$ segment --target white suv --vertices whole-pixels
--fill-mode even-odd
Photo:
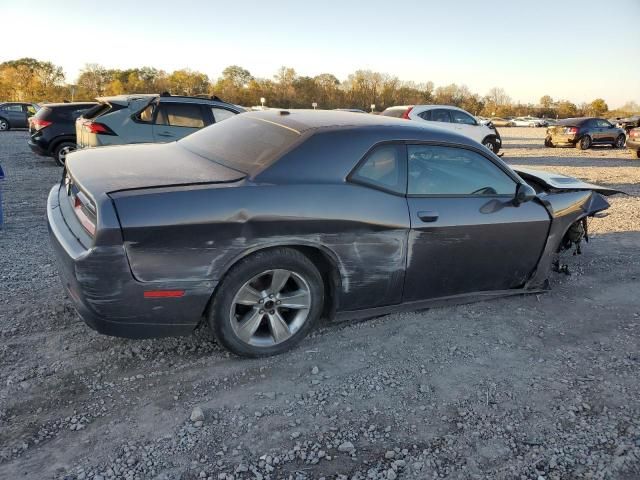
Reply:
[[[439,127],[450,129],[466,136],[480,143],[493,152],[497,154],[502,146],[501,138],[494,125],[490,122],[486,124],[482,124],[475,119],[471,114],[460,108],[454,106],[438,105],[416,105],[414,106],[398,106],[390,107],[383,111],[381,115],[389,116],[425,122],[437,122]]]

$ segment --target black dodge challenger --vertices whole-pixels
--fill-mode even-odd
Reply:
[[[322,317],[366,317],[390,312],[544,290],[555,253],[581,241],[586,218],[610,206],[603,196],[617,192],[560,175],[528,170],[515,171],[481,145],[453,132],[386,117],[333,111],[268,111],[242,114],[199,131],[175,143],[106,147],[69,154],[62,182],[52,188],[48,200],[48,221],[64,284],[86,323],[102,333],[136,338],[185,334],[207,320],[219,342],[240,355],[257,356],[279,353],[299,342]]]

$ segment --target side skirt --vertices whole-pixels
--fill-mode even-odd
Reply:
[[[546,293],[547,290],[541,288],[531,289],[520,288],[516,289],[502,290],[461,294],[425,300],[415,301],[392,305],[359,310],[336,312],[334,319],[340,321],[369,318],[394,313],[414,311],[438,307],[459,305],[512,296],[530,294]]]

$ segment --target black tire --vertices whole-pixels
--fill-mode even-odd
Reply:
[[[546,139],[545,137],[544,145],[545,147],[552,148],[554,147],[554,145],[549,137],[547,137]]]
[[[580,139],[576,144],[576,147],[580,149],[581,150],[586,150],[590,148],[592,144],[591,136],[587,135],[582,136]]]
[[[640,159],[640,150],[636,150],[636,157]]]
[[[488,137],[483,140],[482,144],[488,149],[494,153],[498,153],[499,150],[497,146],[497,142],[492,138]]]
[[[213,301],[209,310],[207,319],[217,342],[238,355],[249,357],[261,357],[279,354],[293,347],[303,339],[319,320],[324,307],[324,283],[321,275],[311,260],[299,251],[288,248],[275,248],[256,253],[238,262],[224,277],[213,296]],[[236,296],[249,281],[265,272],[277,269],[285,269],[303,278],[309,289],[310,306],[304,323],[287,339],[279,343],[262,346],[253,345],[240,338],[234,330],[233,322],[238,322],[237,318],[232,316],[232,310]],[[275,335],[263,337],[275,342]],[[264,327],[268,326],[268,319],[265,319]]]
[[[616,139],[613,145],[612,144],[613,148],[621,149],[625,147],[625,142],[626,140],[625,135],[621,134]]]
[[[10,125],[8,121],[9,120],[3,119],[5,118],[0,118],[0,131],[6,131],[10,130]]]
[[[56,146],[53,152],[53,157],[56,162],[59,166],[64,166],[66,159],[66,155],[71,152],[76,150],[77,146],[74,142],[70,142],[64,141]]]

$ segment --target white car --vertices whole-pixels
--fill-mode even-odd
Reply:
[[[497,130],[491,123],[484,125],[477,121],[471,114],[464,110],[455,106],[437,105],[417,105],[413,106],[398,106],[390,107],[383,111],[381,115],[424,122],[437,123],[439,127],[449,129],[464,135],[474,140],[483,145],[494,153],[498,153],[502,146],[501,138]]]
[[[512,120],[516,127],[541,127],[546,125],[546,122],[542,119],[534,117],[517,117]]]

